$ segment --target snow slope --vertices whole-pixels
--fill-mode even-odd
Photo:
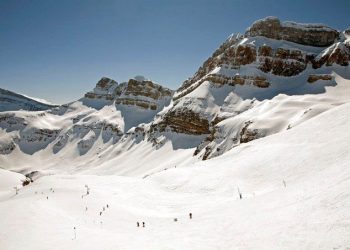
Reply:
[[[33,98],[23,95],[19,94],[3,89],[0,88],[0,112],[6,111],[23,110],[33,111],[42,110],[46,110],[52,108],[56,106],[46,101],[41,99]]]
[[[350,245],[350,153],[348,149],[350,120],[350,103],[345,103],[308,120],[292,129],[238,146],[222,156],[203,162],[199,162],[183,167],[172,168],[145,178],[133,177],[85,175],[59,175],[45,176],[20,190],[19,194],[15,196],[11,185],[2,191],[0,197],[0,209],[2,216],[0,223],[0,245],[6,249],[202,249],[348,249]],[[137,221],[147,223],[145,228],[136,227]],[[86,189],[83,185],[88,185],[90,189],[89,195],[85,196]],[[238,187],[244,199],[239,200]],[[189,219],[188,212],[193,212],[193,219]]]
[[[193,153],[198,145],[204,140],[205,136],[188,135],[170,132],[159,134],[154,142],[147,134],[150,124],[135,128],[123,134],[123,118],[115,105],[107,106],[99,110],[88,107],[79,102],[75,102],[68,106],[47,112],[33,112],[29,114],[22,111],[12,112],[14,117],[7,118],[9,123],[0,123],[4,129],[0,130],[2,134],[0,141],[6,150],[6,145],[12,146],[11,141],[18,136],[22,138],[31,138],[30,145],[26,139],[19,140],[18,144],[11,153],[0,155],[0,167],[25,174],[38,171],[42,174],[64,173],[97,174],[113,174],[143,177],[170,167],[181,166],[198,161],[202,158],[202,152],[193,158]],[[232,113],[241,107],[242,112],[217,124],[216,139],[203,146],[210,148],[213,156],[221,155],[239,144],[236,139],[247,121],[251,122],[248,128],[253,131],[257,129],[259,138],[295,128],[312,118],[326,111],[348,102],[350,98],[350,81],[334,74],[335,86],[325,86],[318,82],[319,86],[324,88],[324,93],[304,95],[289,95],[281,94],[271,99],[260,101],[256,100],[251,105],[251,100],[243,101],[231,92],[233,106],[223,105],[221,111]],[[49,137],[50,130],[54,136]],[[21,128],[23,122],[27,125]],[[18,122],[14,125],[13,119]]]

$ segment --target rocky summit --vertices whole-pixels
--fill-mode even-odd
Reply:
[[[109,102],[113,101],[119,105],[127,105],[136,106],[140,108],[146,109],[157,110],[165,106],[159,103],[163,100],[168,104],[173,94],[173,91],[160,85],[153,82],[142,77],[138,76],[120,84],[110,78],[104,77],[99,80],[94,90],[85,94],[85,98],[90,99],[101,100]]]
[[[254,22],[247,30],[245,34],[247,36],[253,37],[258,36],[262,36],[273,39],[280,40],[284,40],[300,44],[313,46],[320,47],[324,47],[329,46],[334,43],[338,40],[340,36],[340,32],[325,25],[321,24],[304,24],[286,21],[282,23],[277,17],[267,17],[267,18]]]

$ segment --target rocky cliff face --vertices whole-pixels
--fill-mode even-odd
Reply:
[[[104,77],[97,83],[93,91],[85,94],[85,98],[92,99],[96,99],[108,101],[112,102],[113,100],[118,105],[122,105],[135,106],[139,108],[146,109],[157,110],[163,107],[162,102],[167,99],[169,102],[173,94],[173,91],[151,81],[139,76],[134,78],[135,79],[130,79],[126,82],[119,84],[115,81],[111,79]]]
[[[246,32],[246,35],[251,37],[260,36],[278,40],[284,40],[300,44],[319,47],[323,47],[330,46],[338,40],[340,36],[339,32],[322,24],[303,24],[292,22],[281,22],[278,18],[274,17],[267,17],[267,18],[254,22],[251,27],[250,26]]]

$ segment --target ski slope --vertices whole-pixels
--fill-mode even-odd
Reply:
[[[15,196],[12,182],[0,193],[0,209],[2,216],[0,224],[0,245],[5,249],[202,249],[349,249],[350,243],[350,153],[348,149],[350,120],[350,104],[346,103],[324,112],[292,129],[238,146],[225,154],[207,161],[189,164],[185,167],[176,167],[161,171],[146,178],[109,175],[54,175],[41,177],[33,183],[24,187]],[[146,223],[146,228],[136,227],[137,221]],[[85,196],[86,192],[84,185],[88,185],[90,189],[89,195]],[[193,212],[193,219],[189,219],[188,212]],[[242,194],[243,199],[239,199],[238,188]],[[0,172],[3,177],[11,172]]]

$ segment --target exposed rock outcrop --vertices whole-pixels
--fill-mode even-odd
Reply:
[[[181,110],[174,110],[170,111],[165,114],[160,122],[152,124],[151,128],[151,132],[164,132],[168,127],[171,131],[179,133],[190,134],[194,135],[209,134],[210,132],[209,125],[209,121],[205,118],[201,117],[200,114],[196,113],[191,110],[185,108]]]
[[[1,144],[0,142],[0,154],[9,154],[14,150],[16,146],[14,142],[12,141],[11,141],[7,143],[2,142]]]
[[[326,26],[322,24],[303,24],[292,22],[281,22],[278,18],[274,17],[267,17],[267,18],[254,22],[252,26],[246,31],[246,36],[262,36],[273,39],[280,40],[284,40],[300,44],[321,47],[329,46],[335,42],[339,39],[339,32]]]
[[[319,80],[323,80],[328,81],[332,80],[332,75],[328,74],[313,74],[309,75],[307,82],[308,81],[309,83],[313,83]]]
[[[286,76],[292,76],[297,75],[303,71],[307,67],[306,59],[306,55],[299,50],[293,50],[281,48],[274,50],[270,47],[266,45],[259,48],[259,60],[260,64],[259,69],[266,73],[270,72],[275,75]]]
[[[350,57],[350,42],[338,42],[331,46],[327,49],[313,61],[313,64],[314,68],[318,68],[324,64],[326,64],[326,66],[330,66],[334,64],[339,64],[337,65],[345,66],[349,65]]]
[[[135,79],[131,79],[127,82],[119,84],[115,81],[111,79],[104,77],[99,81],[93,91],[89,92],[85,94],[85,98],[90,99],[98,99],[107,101],[111,102],[115,101],[116,105],[123,105],[136,106],[143,109],[147,109],[156,110],[163,107],[159,105],[161,100],[170,100],[173,94],[173,91],[144,78],[139,76]]]
[[[96,85],[96,90],[105,91],[111,90],[109,89],[116,84],[118,83],[112,79],[105,77],[104,77],[100,79]]]
[[[11,113],[3,113],[5,114],[0,114],[0,127],[8,132],[11,132],[16,130],[20,130],[26,127],[27,125],[27,123],[24,118],[20,117],[16,117],[15,114]]]
[[[247,122],[246,122],[240,133],[240,143],[246,143],[250,141],[254,140],[258,138],[258,131],[255,129],[251,130],[250,128],[249,130],[249,125],[253,122],[249,121]]]

